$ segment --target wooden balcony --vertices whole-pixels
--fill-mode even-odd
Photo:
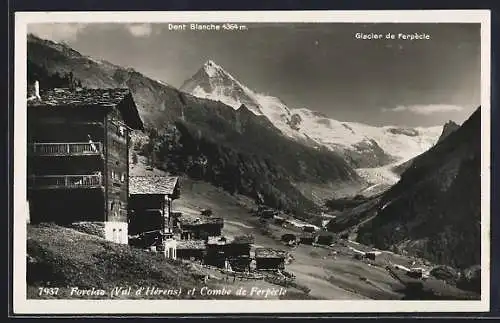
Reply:
[[[68,143],[34,143],[30,145],[29,154],[37,156],[103,156],[103,146],[101,142],[90,143],[86,142],[72,142]]]
[[[91,175],[54,175],[32,176],[28,177],[28,187],[32,189],[82,189],[103,188],[103,182],[102,175],[96,174]]]

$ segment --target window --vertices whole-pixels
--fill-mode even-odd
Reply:
[[[113,235],[112,240],[113,242],[117,242],[118,238],[117,240],[117,235],[116,228],[114,228],[113,231]]]
[[[122,241],[122,229],[119,229],[118,232],[119,232],[118,237],[118,242],[121,243],[122,243],[123,239]]]
[[[121,179],[120,179],[123,184],[125,181],[125,173],[122,173],[121,175]]]

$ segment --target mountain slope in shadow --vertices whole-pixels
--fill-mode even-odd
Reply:
[[[409,252],[432,260],[438,263],[447,264],[460,268],[480,264],[481,255],[480,251],[481,189],[480,167],[481,157],[481,112],[479,107],[460,128],[454,131],[427,152],[415,158],[411,166],[403,173],[399,182],[383,195],[375,210],[376,216],[361,227],[358,233],[358,241],[385,249],[405,250]]]

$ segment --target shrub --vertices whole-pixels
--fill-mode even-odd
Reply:
[[[450,283],[455,284],[459,278],[459,274],[452,268],[448,266],[439,266],[434,268],[430,271],[430,275],[434,276],[435,278],[443,280]]]

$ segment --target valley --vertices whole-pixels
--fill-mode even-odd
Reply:
[[[306,108],[291,108],[277,97],[253,91],[212,60],[206,61],[179,89],[130,69],[82,54],[66,45],[29,35],[28,40],[28,84],[39,81],[42,92],[52,87],[61,87],[70,79],[83,88],[129,88],[146,129],[130,133],[129,176],[179,176],[181,196],[173,203],[172,210],[194,219],[205,209],[224,219],[223,236],[251,235],[255,238],[252,249],[263,247],[285,250],[290,257],[285,270],[295,276],[295,287],[290,287],[290,294],[276,299],[365,299],[388,300],[413,299],[479,299],[478,268],[480,264],[480,182],[481,136],[480,107],[461,126],[451,121],[442,126],[423,127],[379,126],[337,120]],[[213,288],[229,286],[272,288],[279,286],[266,280],[236,280],[236,273],[232,284],[220,270],[186,262],[163,263],[142,251],[118,247],[57,227],[29,226],[28,235],[31,256],[51,270],[45,263],[55,260],[71,267],[74,262],[92,269],[95,256],[117,258],[125,265],[133,263],[134,273],[125,273],[130,280],[143,270],[142,261],[153,265],[151,282],[172,280],[178,265],[181,270],[175,285],[189,288],[199,283],[196,275],[210,277]],[[303,236],[307,225],[319,227],[316,236],[330,236],[332,241],[323,245],[312,242],[291,246],[282,241],[283,235]],[[80,239],[90,246],[84,257],[64,250],[72,242]],[[434,269],[446,266],[457,272],[452,279],[428,275]],[[264,221],[255,214],[259,207],[267,207],[280,214],[272,220]],[[67,269],[63,274],[75,279],[91,280],[91,276]],[[407,274],[420,267],[427,276],[416,279]],[[61,242],[50,240],[54,232],[63,236]],[[112,266],[106,261],[106,268],[97,267],[99,275]]]
[[[288,234],[301,235],[302,229],[289,225],[285,227],[271,222],[266,232],[262,232],[262,224],[252,211],[257,205],[245,196],[232,195],[205,182],[182,178],[182,194],[173,206],[174,210],[180,212],[187,216],[197,216],[201,210],[208,209],[212,210],[214,215],[223,217],[225,221],[223,236],[230,237],[243,234],[252,234],[255,238],[254,247],[269,247],[286,250],[292,255],[292,262],[286,266],[286,271],[293,273],[296,277],[296,283],[310,289],[309,296],[318,299],[366,299],[391,300],[418,297],[405,290],[406,286],[396,279],[386,270],[385,266],[423,267],[430,271],[435,265],[426,260],[411,256],[404,256],[363,245],[353,241],[341,239],[339,234],[331,246],[309,245],[302,244],[293,248],[286,246],[281,240],[281,235]],[[435,278],[429,278],[423,283],[427,296],[436,299],[474,299],[478,296],[473,293],[466,292]],[[131,174],[141,176],[167,174],[157,169],[145,170],[146,160],[140,157],[139,163],[131,167]],[[360,252],[376,251],[380,253],[375,261],[357,259],[356,254]],[[238,286],[252,286],[252,281],[246,283],[242,281]],[[399,275],[405,280],[405,272],[400,270]]]

